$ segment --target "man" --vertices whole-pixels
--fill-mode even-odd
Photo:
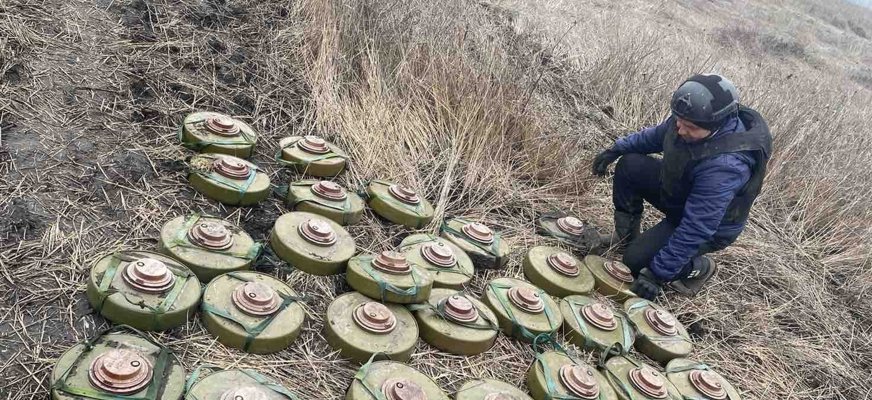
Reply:
[[[640,297],[653,300],[667,283],[680,294],[695,295],[716,271],[716,264],[703,254],[723,249],[736,240],[746,224],[751,206],[761,189],[772,142],[768,127],[759,113],[739,104],[738,91],[730,81],[719,75],[700,74],[688,79],[674,92],[670,103],[672,114],[663,122],[617,140],[613,147],[599,154],[593,162],[593,173],[604,177],[610,164],[619,158],[614,174],[613,193],[615,232],[608,239],[611,244],[624,249],[623,261],[633,272],[635,279],[632,289]],[[639,233],[643,209],[643,199],[664,213],[665,218],[649,230]],[[662,160],[651,157],[651,153],[662,153]]]

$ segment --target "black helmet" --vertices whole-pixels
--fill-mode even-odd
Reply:
[[[684,81],[673,94],[670,105],[673,113],[678,117],[690,121],[699,126],[711,130],[718,128],[728,116],[736,113],[738,109],[739,97],[738,91],[732,82],[717,74],[697,74]]]

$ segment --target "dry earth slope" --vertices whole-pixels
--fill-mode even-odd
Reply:
[[[468,289],[478,295],[486,281],[500,274],[519,276],[523,249],[547,242],[536,236],[531,222],[538,213],[556,208],[570,210],[607,227],[610,209],[608,183],[588,176],[588,159],[615,137],[663,117],[666,93],[691,71],[718,69],[732,76],[751,103],[767,114],[776,134],[777,157],[749,229],[734,247],[715,256],[724,268],[709,290],[693,300],[668,295],[660,299],[690,328],[697,346],[694,355],[724,372],[751,399],[862,399],[872,396],[872,296],[870,182],[870,89],[872,62],[868,12],[804,1],[656,2],[567,1],[523,2],[328,0],[97,0],[3,0],[0,4],[0,398],[46,398],[53,362],[66,348],[110,325],[92,311],[83,294],[89,266],[100,256],[119,249],[152,249],[161,223],[191,210],[219,215],[238,223],[257,239],[264,240],[275,219],[285,210],[279,195],[251,208],[226,208],[196,194],[185,183],[185,158],[191,154],[176,143],[175,130],[185,113],[204,108],[229,113],[249,121],[263,134],[254,160],[280,185],[301,178],[271,161],[279,137],[313,131],[341,143],[352,154],[352,168],[340,181],[354,188],[375,177],[403,180],[437,203],[437,215],[467,215],[497,226],[515,247],[507,271],[478,274]],[[201,363],[253,368],[278,379],[304,398],[341,398],[356,368],[333,353],[322,336],[322,314],[332,298],[348,289],[341,278],[315,278],[263,262],[258,268],[278,275],[311,296],[304,333],[291,348],[272,356],[245,355],[216,343],[198,321],[154,336],[172,348],[189,370]],[[411,364],[434,377],[450,393],[471,377],[496,377],[521,386],[533,355],[529,346],[501,337],[494,349],[478,357],[453,357],[420,343]],[[369,216],[351,229],[362,252],[394,247],[409,232]]]

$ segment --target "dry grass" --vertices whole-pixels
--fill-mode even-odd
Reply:
[[[692,300],[666,296],[662,300],[691,330],[698,345],[693,355],[718,367],[753,399],[862,399],[872,395],[868,372],[872,367],[872,273],[869,264],[872,212],[870,205],[870,93],[850,80],[851,64],[871,45],[857,33],[848,39],[832,21],[852,21],[862,14],[833,20],[839,9],[812,7],[800,0],[732,8],[700,2],[614,4],[590,1],[492,5],[461,0],[401,2],[335,0],[273,1],[56,1],[8,0],[0,4],[0,226],[0,398],[44,398],[53,360],[73,343],[108,325],[86,303],[83,283],[92,260],[120,248],[152,249],[160,224],[181,213],[203,211],[238,222],[257,239],[263,239],[284,208],[278,196],[252,208],[225,208],[196,194],[184,183],[184,151],[175,140],[175,129],[185,113],[202,108],[228,112],[250,121],[262,134],[255,160],[279,185],[299,177],[271,162],[279,137],[313,131],[341,143],[352,156],[352,169],[340,179],[354,188],[373,178],[398,179],[420,190],[437,205],[437,215],[466,215],[498,226],[515,248],[505,274],[519,276],[522,250],[545,241],[535,235],[532,222],[537,213],[556,208],[572,210],[605,227],[611,218],[607,182],[591,179],[586,169],[591,156],[615,137],[664,116],[664,98],[681,78],[696,70],[721,70],[739,84],[747,101],[767,116],[776,135],[776,153],[765,191],[746,232],[736,245],[716,256],[723,269],[709,290]],[[297,272],[275,271],[298,290],[312,295],[305,332],[290,349],[271,356],[250,356],[217,344],[198,322],[155,336],[172,347],[189,370],[199,363],[255,368],[279,379],[303,397],[342,398],[356,366],[337,358],[321,336],[322,315],[333,296],[348,289],[341,278],[316,278]],[[421,343],[411,364],[434,377],[449,393],[471,377],[497,377],[520,385],[533,356],[530,347],[502,337],[494,349],[478,357],[452,357]],[[350,229],[364,252],[391,248],[408,232],[371,217]],[[713,11],[730,17],[708,36],[686,34],[708,23]],[[730,31],[750,34],[756,45],[750,49],[716,35]],[[768,54],[766,38],[789,38],[787,49]],[[478,294],[495,272],[478,274],[469,289]],[[806,13],[814,16],[808,24],[788,25]],[[667,26],[681,16],[683,26]]]

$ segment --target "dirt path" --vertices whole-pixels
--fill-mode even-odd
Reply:
[[[4,82],[4,90],[15,100],[3,112],[3,148],[13,161],[7,161],[2,203],[9,205],[0,221],[3,244],[0,259],[6,274],[0,288],[4,294],[0,311],[3,352],[0,356],[4,386],[17,388],[17,397],[43,397],[49,383],[45,378],[51,367],[44,359],[58,350],[55,346],[72,341],[94,331],[95,322],[84,317],[91,313],[85,300],[69,288],[79,286],[77,274],[96,248],[116,239],[121,223],[113,220],[119,209],[117,202],[123,186],[131,186],[142,176],[153,173],[150,163],[144,154],[116,144],[134,140],[135,130],[120,129],[127,121],[128,73],[124,59],[126,31],[107,4],[99,5],[83,1],[47,2],[39,5],[13,1],[4,12],[32,31],[34,40],[15,61],[15,70],[21,72],[17,80]]]

